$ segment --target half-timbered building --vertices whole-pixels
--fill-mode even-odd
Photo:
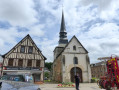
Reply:
[[[5,75],[24,75],[25,78],[26,76],[26,81],[30,80],[29,79],[35,82],[40,82],[38,81],[42,82],[43,81],[44,65],[46,59],[41,52],[41,51],[36,45],[32,39],[29,34],[25,37],[15,46],[7,53],[3,55],[3,68],[2,72],[3,70],[2,74]]]

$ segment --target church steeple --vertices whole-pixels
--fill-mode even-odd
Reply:
[[[62,44],[67,44],[68,42],[66,29],[65,25],[64,14],[62,9],[62,15],[61,24],[59,36],[60,37],[59,41],[59,45]]]

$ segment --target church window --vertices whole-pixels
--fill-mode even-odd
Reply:
[[[74,64],[78,64],[78,61],[77,57],[74,57]]]
[[[63,65],[65,65],[65,56],[63,54]]]
[[[73,50],[77,51],[76,50],[76,46],[73,46]]]
[[[36,67],[40,67],[40,60],[37,60],[36,63]]]
[[[27,66],[30,67],[32,66],[32,60],[28,60]]]
[[[29,47],[28,53],[32,53],[33,52],[33,48],[34,47],[30,46]]]
[[[25,46],[21,46],[21,48],[20,52],[23,53],[25,52]]]
[[[9,59],[8,66],[13,66],[13,59]]]
[[[18,66],[22,66],[23,64],[23,59],[19,59],[18,64]]]

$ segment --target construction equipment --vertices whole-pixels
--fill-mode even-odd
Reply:
[[[106,69],[105,76],[100,77],[100,80],[96,83],[98,83],[99,87],[107,90],[111,90],[111,88],[115,88],[119,89],[119,57],[115,56],[117,55],[112,55],[111,57],[105,58],[97,58],[100,60],[105,60],[105,66],[107,70]]]

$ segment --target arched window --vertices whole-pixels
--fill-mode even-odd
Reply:
[[[73,46],[73,50],[77,51],[76,50],[76,46]]]
[[[65,65],[65,56],[63,54],[63,65]]]
[[[77,57],[74,57],[74,64],[78,64],[78,61]]]

